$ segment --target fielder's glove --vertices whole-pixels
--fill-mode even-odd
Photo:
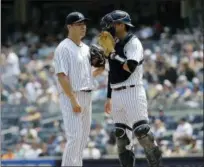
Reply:
[[[92,66],[97,67],[104,67],[105,65],[105,61],[104,50],[101,46],[97,45],[92,45],[90,48],[90,53],[91,59],[90,57],[91,64]]]
[[[110,56],[111,53],[115,52],[115,48],[114,50],[115,45],[115,41],[112,35],[107,31],[102,31],[99,35],[98,39],[98,43],[104,50],[105,55],[106,57]]]

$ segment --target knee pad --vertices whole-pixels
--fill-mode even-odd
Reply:
[[[134,124],[133,127],[133,132],[142,146],[146,148],[151,148],[155,146],[156,142],[154,141],[154,137],[152,131],[151,133],[150,127],[147,121],[145,120],[141,120],[143,121],[140,121]]]
[[[116,123],[115,126],[115,132],[116,140],[118,148],[118,152],[121,153],[125,151],[126,151],[126,146],[130,144],[130,141],[126,133],[127,125],[119,123]]]
[[[133,125],[133,132],[138,139],[140,139],[146,137],[148,134],[149,136],[150,131],[150,127],[147,121],[145,120],[140,121],[138,122]]]
[[[133,132],[137,138],[141,138],[147,135],[150,130],[150,127],[147,121],[145,120],[141,120],[143,121],[140,121],[134,124],[133,127]]]

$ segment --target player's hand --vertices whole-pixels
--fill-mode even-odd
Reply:
[[[111,113],[111,105],[112,107],[111,99],[107,99],[105,103],[105,104],[104,108],[106,113],[109,114]]]
[[[76,98],[72,97],[74,98],[71,98],[71,104],[74,112],[81,112],[81,107],[79,103]]]

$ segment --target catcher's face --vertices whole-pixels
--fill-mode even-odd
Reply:
[[[71,33],[75,36],[80,36],[82,39],[86,34],[86,26],[85,22],[78,22],[80,23],[75,23],[71,25],[69,25],[68,29],[69,27],[69,33]]]
[[[115,33],[117,37],[120,37],[121,34],[124,33],[125,29],[125,25],[121,23],[114,23],[113,25],[115,29]]]

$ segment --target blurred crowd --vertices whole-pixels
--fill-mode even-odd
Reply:
[[[162,149],[165,156],[185,156],[192,153],[202,153],[203,143],[202,137],[203,125],[197,126],[202,123],[202,115],[193,114],[189,117],[176,118],[163,113],[169,109],[182,111],[191,108],[192,110],[203,109],[203,103],[203,35],[199,28],[179,30],[173,34],[170,27],[165,27],[158,23],[152,26],[142,26],[133,32],[141,39],[144,47],[144,86],[146,90],[149,103],[149,110],[157,110],[160,105],[159,114],[152,117],[150,111],[150,121],[156,138]],[[48,127],[41,127],[45,116],[54,115],[52,114],[60,115],[54,72],[52,64],[52,60],[55,48],[60,41],[65,37],[62,31],[57,33],[54,31],[57,26],[53,23],[52,27],[52,32],[48,29],[49,25],[45,24],[40,30],[22,29],[18,29],[8,36],[6,43],[2,45],[0,61],[1,76],[1,105],[3,109],[5,108],[3,115],[9,116],[10,106],[19,106],[23,108],[17,125],[19,134],[16,135],[16,140],[9,146],[3,144],[3,150],[5,154],[1,155],[3,159],[24,158],[34,158],[42,156],[61,156],[66,142],[63,131],[63,125],[61,120],[55,120],[50,123]],[[93,119],[88,145],[84,152],[84,158],[98,158],[106,156],[116,155],[117,151],[116,142],[113,130],[113,122],[109,116],[105,116],[104,121],[102,124]],[[93,93],[93,102],[96,106],[100,101],[104,101],[106,97],[107,71],[106,69],[103,74],[95,79],[97,88]],[[96,36],[100,31],[94,28],[90,28],[84,42],[88,44],[96,43]],[[136,141],[134,142],[136,155],[143,155],[143,151]],[[10,128],[11,121],[7,127],[2,120],[5,130]]]
[[[203,121],[201,115],[198,115],[190,118],[188,117],[183,117],[175,121],[174,117],[169,116],[165,115],[161,109],[158,115],[154,116],[150,116],[150,123],[153,132],[158,143],[161,148],[164,157],[175,157],[190,156],[194,155],[203,156]],[[17,143],[13,145],[3,149],[2,159],[33,159],[41,157],[54,156],[61,157],[66,143],[66,139],[62,129],[64,129],[63,124],[61,120],[56,120],[54,121],[46,127],[39,126],[39,124],[34,124],[36,121],[32,121],[27,125],[22,127],[16,135],[18,138]],[[114,125],[112,119],[106,115],[102,124],[99,123],[95,120],[92,121],[91,130],[87,146],[83,153],[83,157],[86,159],[113,158],[117,157],[117,150],[116,139],[114,133]],[[134,150],[136,157],[144,156],[144,152],[143,148],[139,144],[135,137],[131,145]]]

